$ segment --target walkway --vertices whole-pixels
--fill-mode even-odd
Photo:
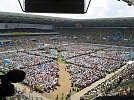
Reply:
[[[55,88],[57,88],[57,90],[51,91],[49,92],[51,93],[44,93],[43,96],[44,96],[50,100],[55,100],[58,94],[58,96],[59,100],[61,100],[62,96],[62,93],[64,93],[63,99],[64,97],[65,99],[67,92],[68,94],[71,88],[71,80],[68,80],[72,77],[70,75],[66,70],[66,65],[64,61],[63,61],[60,53],[56,50],[54,51],[58,53],[58,61],[57,61],[59,65],[60,70],[59,73],[60,78],[59,76],[59,82],[60,86]]]
[[[28,97],[30,95],[34,97],[42,97],[42,100],[50,100],[48,99],[43,96],[40,96],[42,95],[34,91],[32,92],[34,93],[30,93],[29,94],[30,90],[29,88],[26,88],[26,93],[25,93]],[[18,88],[17,89],[23,90],[24,86],[18,83],[14,83],[14,86]]]
[[[80,100],[80,97],[84,95],[86,93],[93,88],[97,86],[101,83],[113,76],[117,73],[121,71],[128,66],[126,65],[122,67],[115,72],[107,75],[105,78],[101,79],[96,82],[92,84],[88,87],[75,94],[71,96],[71,100]]]
[[[57,90],[51,91],[49,92],[51,93],[44,93],[42,94],[34,91],[33,93],[29,93],[30,89],[28,88],[26,88],[26,95],[30,96],[29,95],[29,94],[34,96],[35,97],[42,97],[42,100],[55,100],[55,99],[57,96],[58,94],[59,99],[60,99],[62,95],[62,91],[65,95],[64,94],[64,99],[66,94],[67,94],[67,92],[68,94],[71,87],[71,81],[68,79],[71,78],[68,72],[66,70],[65,72],[66,65],[64,64],[59,64],[60,68],[59,75],[60,75],[59,82],[61,86],[57,87]],[[14,87],[20,88],[18,89],[23,90],[24,87],[25,86],[17,83],[13,84],[16,86]]]
[[[63,91],[64,95],[64,99],[66,95],[66,94],[70,92],[69,91],[71,87],[71,81],[68,79],[71,78],[68,72],[66,71],[65,70],[66,65],[64,64],[59,63],[60,69],[59,73],[60,77],[59,80],[59,84],[62,86],[56,87],[58,89],[53,91],[51,89],[50,93],[45,93],[41,95],[44,96],[50,100],[55,100],[58,94],[58,96],[59,100],[61,100],[62,94]]]
[[[41,94],[37,92],[34,92],[30,94],[33,95],[36,97],[42,97],[42,100],[55,100],[55,99],[57,96],[58,94],[59,100],[61,99],[61,95],[63,91],[64,95],[64,99],[65,99],[65,95],[70,92],[69,91],[71,88],[71,81],[68,79],[71,78],[68,72],[66,70],[65,72],[66,65],[63,63],[59,63],[60,71],[59,70],[60,79],[59,77],[59,82],[61,86],[57,87],[57,90],[51,91],[49,92],[51,93],[45,93]],[[96,82],[92,84],[90,84],[92,85],[88,87],[71,96],[71,100],[79,100],[81,96],[85,94],[88,91],[95,87],[99,84],[103,82],[111,77],[117,73],[123,70],[126,66],[126,65],[124,66],[116,71],[116,72],[109,74],[104,78],[99,80]],[[16,83],[15,86],[16,86],[22,90],[24,86],[20,84]],[[28,87],[26,93],[27,94],[29,94],[30,89]]]

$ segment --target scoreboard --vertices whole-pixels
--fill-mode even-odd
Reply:
[[[85,13],[84,10],[85,7],[83,6],[85,6],[84,1],[86,0],[25,0],[24,3],[24,12],[28,12],[41,13],[78,13],[80,14]]]

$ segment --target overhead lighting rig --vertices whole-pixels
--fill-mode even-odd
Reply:
[[[134,6],[134,0],[117,0],[119,1],[123,1],[127,3],[129,7],[130,6]]]

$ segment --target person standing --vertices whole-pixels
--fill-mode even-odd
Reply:
[[[58,100],[59,99],[57,94],[56,100]]]
[[[62,98],[61,99],[63,100],[64,98],[64,93],[62,91]]]
[[[23,94],[26,94],[26,87],[25,85],[22,91]]]
[[[29,93],[33,93],[33,86],[31,84],[30,91]]]

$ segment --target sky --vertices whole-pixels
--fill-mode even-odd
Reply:
[[[88,9],[88,12],[85,14],[56,14],[40,13],[36,13],[36,15],[50,16],[59,17],[67,18],[82,19],[86,19],[103,18],[107,18],[124,17],[134,17],[134,6],[128,6],[127,3],[126,3],[121,0],[120,1],[114,0],[92,0]],[[0,0],[0,11],[9,12],[24,13],[21,9],[20,4],[19,6],[18,0]],[[87,6],[87,5],[89,1],[90,0],[85,0],[86,4],[86,8]],[[20,0],[22,4],[23,1],[24,0]]]

